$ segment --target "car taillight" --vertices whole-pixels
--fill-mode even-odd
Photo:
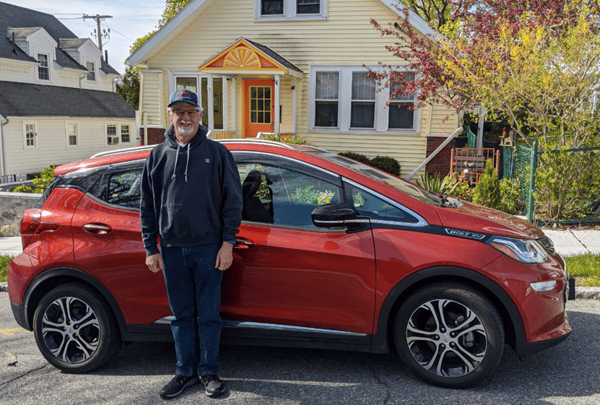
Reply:
[[[27,209],[24,213],[22,219],[20,223],[20,227],[19,231],[21,235],[26,234],[34,234],[39,226],[41,222],[41,209]]]
[[[22,247],[25,248],[28,243],[39,227],[41,223],[41,209],[27,209],[24,213],[20,225],[19,231],[21,236],[22,242]]]

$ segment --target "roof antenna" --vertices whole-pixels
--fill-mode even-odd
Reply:
[[[16,55],[17,54],[15,42],[15,34],[13,31],[12,36],[12,42],[13,48],[12,52]]]

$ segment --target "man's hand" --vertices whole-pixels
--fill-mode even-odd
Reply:
[[[228,269],[231,265],[233,261],[232,249],[234,245],[228,242],[223,242],[222,246],[217,254],[215,266],[218,270],[224,271]]]
[[[155,255],[147,256],[146,259],[146,264],[151,271],[155,273],[156,273],[163,270],[164,268],[163,262],[160,254],[153,254]]]

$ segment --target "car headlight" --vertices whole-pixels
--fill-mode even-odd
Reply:
[[[516,260],[523,263],[544,263],[547,259],[547,254],[543,247],[535,240],[524,240],[512,238],[494,236],[486,242],[490,245],[503,253]]]

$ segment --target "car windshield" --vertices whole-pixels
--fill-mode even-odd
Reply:
[[[422,189],[408,182],[398,178],[386,172],[353,160],[327,151],[317,150],[305,151],[314,156],[316,156],[334,163],[387,185],[423,202],[437,206],[442,203],[442,197],[438,194]]]

